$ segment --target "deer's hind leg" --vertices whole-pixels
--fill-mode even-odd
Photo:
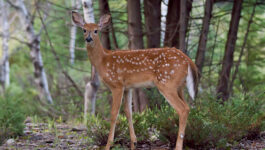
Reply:
[[[183,100],[183,95],[179,94],[178,91],[183,89],[178,89],[183,87],[181,86],[177,87],[171,84],[162,84],[158,83],[157,86],[162,95],[165,97],[170,104],[175,110],[179,116],[179,128],[178,135],[176,143],[176,150],[182,150],[184,136],[185,134],[185,130],[187,122],[189,111],[190,110],[188,105],[184,99]]]

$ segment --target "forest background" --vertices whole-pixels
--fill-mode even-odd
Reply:
[[[74,26],[71,20],[71,10],[87,13],[90,22],[97,22],[102,14],[112,14],[112,24],[100,34],[102,43],[104,47],[111,50],[124,49],[138,49],[164,47],[176,47],[188,55],[197,64],[200,74],[200,80],[196,100],[192,101],[186,94],[185,96],[191,107],[185,142],[186,147],[226,147],[236,145],[237,141],[245,137],[257,137],[265,128],[265,115],[264,111],[265,93],[265,35],[265,2],[260,0],[142,0],[76,0],[0,0],[0,31],[1,42],[0,80],[1,86],[0,109],[0,143],[3,143],[5,139],[19,135],[23,135],[25,117],[31,117],[36,122],[62,122],[70,124],[79,124],[86,123],[88,140],[85,145],[105,145],[109,126],[108,121],[111,104],[111,93],[104,84],[99,84],[99,80],[88,59],[82,30]],[[158,140],[168,143],[173,147],[177,132],[178,118],[176,114],[155,88],[148,88],[144,89],[136,89],[133,94],[133,107],[136,132],[147,131],[139,135],[140,141],[148,142]],[[120,138],[115,142],[121,145],[129,141],[126,119],[121,111],[116,136]],[[92,82],[95,86],[91,90],[86,87],[87,82]],[[93,92],[92,97],[88,97],[88,90]],[[89,137],[90,133],[96,136]],[[85,100],[88,105],[83,105]]]

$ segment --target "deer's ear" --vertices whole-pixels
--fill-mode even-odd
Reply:
[[[85,22],[83,18],[78,12],[72,11],[72,20],[75,24],[76,25],[82,28],[84,27]]]
[[[104,14],[106,15],[101,16],[100,20],[98,24],[100,30],[104,28],[105,27],[110,24],[111,20],[111,16],[108,14]]]

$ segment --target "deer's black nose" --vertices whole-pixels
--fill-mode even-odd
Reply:
[[[87,43],[88,42],[94,41],[93,40],[89,35],[86,39]]]

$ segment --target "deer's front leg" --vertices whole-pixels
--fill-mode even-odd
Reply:
[[[121,104],[123,95],[123,90],[124,92],[123,88],[114,88],[116,89],[111,89],[113,99],[112,101],[111,118],[111,125],[109,134],[107,144],[105,148],[107,150],[109,150],[111,145],[112,145],[114,139],[114,135],[116,123],[117,118]]]
[[[131,149],[135,149],[135,143],[137,142],[135,133],[133,125],[132,116],[132,91],[131,89],[124,92],[124,108],[125,114],[129,124],[129,128],[131,141]]]

